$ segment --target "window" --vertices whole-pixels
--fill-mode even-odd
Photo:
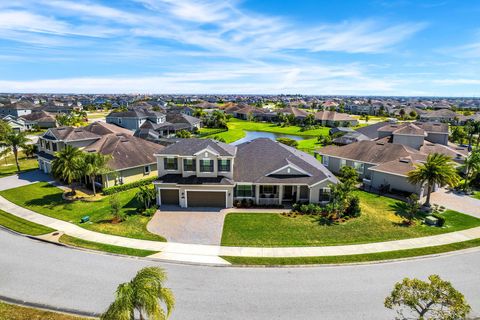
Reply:
[[[364,172],[364,164],[359,162],[354,162],[354,167],[356,171],[360,174],[363,174]]]
[[[151,165],[148,165],[144,167],[144,175],[146,175],[150,174],[151,171],[150,166]]]
[[[218,171],[225,172],[229,172],[230,170],[230,160],[228,159],[222,159],[218,160]]]
[[[184,159],[183,161],[184,171],[187,171],[192,172],[196,171],[196,161],[193,159]]]
[[[323,165],[327,167],[329,166],[329,157],[327,156],[323,156],[322,159]]]
[[[56,143],[52,143],[52,151],[56,152],[57,150],[57,144]]]
[[[251,185],[237,185],[236,190],[236,197],[253,197],[253,186]]]
[[[260,193],[263,194],[275,194],[276,192],[276,186],[266,185],[264,186],[260,186]]]
[[[122,119],[121,118],[117,118],[118,124],[122,124]]]
[[[200,171],[203,172],[213,172],[214,168],[213,169],[214,163],[214,161],[212,160],[200,160]]]
[[[344,159],[340,159],[340,168],[344,167],[345,165],[346,167],[346,160]]]
[[[177,158],[164,158],[164,166],[165,170],[177,170],[178,168],[178,163]]]
[[[322,202],[328,202],[330,201],[331,189],[329,188],[321,188],[319,192],[319,201]]]

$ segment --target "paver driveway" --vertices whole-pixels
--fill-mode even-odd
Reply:
[[[22,173],[4,177],[0,179],[0,191],[9,189],[19,187],[38,182],[46,182],[53,181],[52,177],[39,170],[31,170],[33,171],[22,172]]]
[[[458,194],[453,191],[445,189],[441,189],[431,194],[431,201],[432,203],[444,206],[447,208],[464,213],[480,218],[480,200],[474,198],[467,195]]]
[[[148,231],[163,236],[170,242],[174,242],[196,244],[220,245],[222,234],[225,215],[225,211],[217,208],[195,208],[189,209],[166,206],[162,206],[147,225]]]

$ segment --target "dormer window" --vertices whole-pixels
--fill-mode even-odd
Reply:
[[[178,168],[178,162],[177,158],[164,158],[164,166],[165,170],[177,170]]]
[[[230,164],[231,164],[229,159],[219,159],[218,162],[218,171],[223,172],[229,172],[230,170]]]
[[[200,172],[213,172],[214,170],[214,161],[212,160],[200,160]]]
[[[184,171],[191,172],[197,171],[196,170],[196,163],[194,159],[184,159],[183,161]]]

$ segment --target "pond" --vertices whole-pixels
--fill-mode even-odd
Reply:
[[[275,141],[278,138],[289,138],[295,140],[301,140],[305,139],[305,138],[301,136],[284,134],[275,133],[259,131],[245,131],[246,135],[245,137],[234,142],[230,144],[233,145],[237,145],[246,142],[250,141],[257,138],[268,138]]]

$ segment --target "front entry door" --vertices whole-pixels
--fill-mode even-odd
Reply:
[[[283,193],[283,200],[288,201],[293,201],[294,199],[293,195],[294,191],[294,190],[293,186],[284,186]]]

